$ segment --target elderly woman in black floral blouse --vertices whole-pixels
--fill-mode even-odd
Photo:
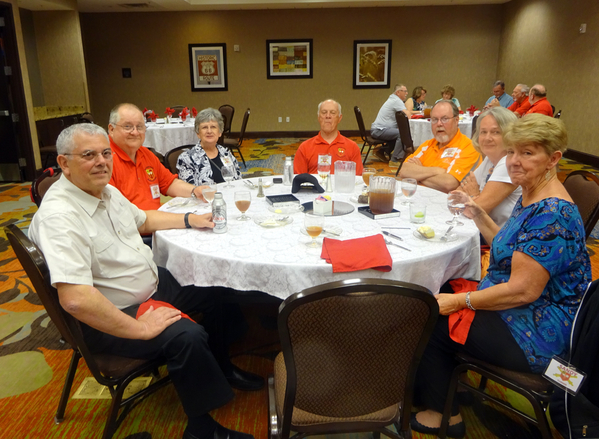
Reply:
[[[206,108],[198,113],[195,119],[195,130],[199,139],[198,143],[191,149],[181,154],[178,159],[177,164],[180,179],[197,186],[210,183],[220,183],[225,182],[221,171],[224,166],[232,167],[235,171],[235,180],[241,179],[240,169],[237,161],[232,153],[226,148],[217,144],[224,127],[223,117],[219,111],[213,108]]]

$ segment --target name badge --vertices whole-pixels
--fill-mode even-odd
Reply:
[[[223,166],[233,166],[233,162],[231,158],[232,157],[227,156],[226,157],[222,157],[221,160],[223,164]]]
[[[459,148],[449,148],[445,150],[444,150],[441,157],[442,159],[445,158],[454,158],[459,152],[460,151]]]
[[[545,378],[572,395],[576,395],[580,387],[586,376],[583,372],[578,371],[562,359],[558,357],[554,356],[547,367],[543,374]]]
[[[159,185],[151,185],[150,188],[153,200],[154,199],[160,198],[161,195]]]

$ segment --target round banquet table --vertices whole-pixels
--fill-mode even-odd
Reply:
[[[164,155],[169,151],[177,147],[184,145],[197,143],[198,138],[194,130],[194,118],[188,118],[183,124],[177,119],[173,119],[172,123],[164,124],[159,124],[151,122],[146,124],[147,128],[145,136],[145,140],[143,146],[153,148],[158,152]]]
[[[386,238],[412,250],[408,251],[391,245],[387,246],[393,260],[392,271],[384,272],[373,269],[342,273],[333,273],[332,266],[320,257],[322,248],[310,249],[305,244],[311,239],[302,232],[304,215],[301,211],[288,216],[294,221],[284,226],[273,228],[264,228],[255,223],[253,219],[271,215],[280,217],[285,215],[271,213],[266,198],[256,198],[257,190],[251,189],[252,203],[247,213],[253,220],[242,222],[235,220],[240,215],[233,200],[235,190],[248,189],[241,179],[233,182],[234,188],[223,188],[224,184],[217,185],[227,203],[228,233],[216,234],[210,229],[199,230],[194,229],[165,230],[154,233],[153,249],[155,262],[169,270],[181,285],[212,286],[224,286],[243,291],[258,290],[283,299],[306,288],[337,280],[356,278],[384,278],[415,283],[426,287],[434,293],[448,280],[454,278],[480,279],[480,262],[479,233],[473,221],[461,216],[464,225],[453,229],[458,238],[452,242],[429,242],[416,237],[413,233],[419,225],[409,223],[409,208],[401,204],[402,196],[395,197],[395,208],[401,212],[401,217],[373,220],[358,212],[359,204],[350,202],[351,194],[331,193],[333,201],[346,201],[357,209],[343,216],[326,216],[325,229],[332,226],[342,229],[340,236],[326,236],[343,240],[381,234],[381,226],[406,227],[410,229],[385,229],[403,237],[403,241]],[[446,206],[447,194],[421,186],[411,200],[426,202],[426,224],[434,228],[437,234],[443,234],[448,228],[444,221],[453,218]],[[165,211],[180,213],[191,211],[199,213],[211,212],[208,204],[190,199],[174,198],[160,208]],[[290,193],[291,187],[277,184],[264,191],[267,196]],[[318,194],[310,192],[301,192],[295,195],[302,203],[313,200]],[[361,177],[356,177],[355,197],[363,186]],[[317,240],[322,243],[322,234]]]
[[[430,119],[409,119],[411,134],[415,150],[424,142],[433,138],[433,136]],[[463,134],[471,138],[472,136],[472,118],[468,115],[459,115],[463,119],[459,121],[459,128],[462,133]]]

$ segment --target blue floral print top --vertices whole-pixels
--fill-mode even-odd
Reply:
[[[516,250],[531,257],[549,272],[550,278],[542,294],[536,301],[520,307],[498,311],[526,356],[533,372],[542,372],[553,356],[564,356],[567,352],[572,322],[584,293],[592,277],[590,260],[587,250],[583,223],[575,204],[559,198],[548,198],[523,208],[521,196],[514,208],[512,215],[494,238],[491,249],[491,258],[487,276],[479,284],[478,289],[481,290],[508,281],[511,273],[512,255]]]

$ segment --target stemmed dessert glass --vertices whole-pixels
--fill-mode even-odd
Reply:
[[[234,179],[235,173],[234,167],[232,166],[223,166],[221,169],[221,173],[223,178],[227,183],[228,184],[223,187],[228,188],[233,187],[230,182]]]
[[[322,215],[311,213],[306,213],[304,217],[304,226],[307,234],[311,237],[311,242],[306,243],[306,247],[315,248],[319,246],[315,238],[319,236],[322,232],[324,227],[324,215]]]
[[[327,154],[328,155],[319,155],[318,158],[317,171],[321,179],[323,184],[325,183],[326,179],[330,176],[331,160],[331,156]]]
[[[465,204],[456,199],[454,195],[450,194],[448,197],[447,204],[449,211],[453,214],[453,219],[446,221],[446,224],[449,224],[453,226],[461,226],[464,224],[456,219],[465,209]]]
[[[210,205],[211,206],[214,199],[214,196],[217,190],[217,186],[216,183],[211,182],[213,183],[208,183],[205,185],[209,186],[203,190],[202,194],[204,198]]]
[[[250,191],[242,190],[244,191],[235,191],[234,196],[235,204],[237,208],[242,214],[241,216],[236,219],[239,221],[244,221],[252,219],[244,214],[249,209],[251,202],[251,195]]]
[[[405,178],[401,180],[401,189],[404,196],[407,200],[400,203],[403,205],[410,205],[410,198],[416,193],[417,187],[417,180],[410,178]]]

